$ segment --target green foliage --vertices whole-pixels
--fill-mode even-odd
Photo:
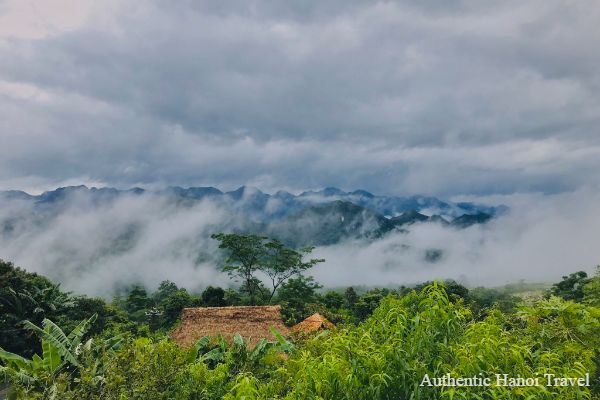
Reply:
[[[274,381],[263,390],[275,394],[283,390],[281,386],[275,385],[278,372],[284,365],[285,359],[280,355],[294,350],[293,346],[283,338],[276,342],[261,341],[253,348],[248,347],[242,336],[236,335],[231,345],[220,338],[215,345],[208,337],[200,339],[191,349],[182,349],[170,340],[155,338],[141,338],[128,343],[114,356],[110,359],[103,373],[101,384],[94,387],[86,384],[57,386],[57,393],[61,398],[70,399],[155,399],[218,399],[229,398],[234,399],[249,393],[256,394],[260,379]],[[86,377],[86,369],[80,374]]]
[[[146,320],[146,312],[151,306],[153,304],[147,293],[146,289],[140,286],[135,286],[130,290],[125,302],[125,309],[128,314],[130,319],[134,321],[141,322]]]
[[[221,269],[234,279],[240,279],[245,286],[250,296],[250,300],[254,305],[256,301],[256,293],[258,289],[256,286],[255,272],[259,269],[261,262],[264,259],[265,253],[264,243],[267,238],[263,236],[255,235],[229,234],[219,233],[210,236],[220,242],[219,247],[227,252],[226,263]]]
[[[320,298],[325,307],[332,309],[338,310],[345,306],[345,299],[343,295],[337,292],[329,290]]]
[[[198,300],[194,298],[184,289],[178,289],[167,296],[159,306],[162,310],[162,316],[161,327],[166,328],[172,326],[179,317],[183,308],[198,305]]]
[[[520,299],[502,290],[481,287],[477,287],[469,290],[467,299],[468,303],[475,312],[479,314],[484,314],[488,310],[495,307],[506,313],[511,313],[515,311]]]
[[[356,292],[353,287],[349,287],[345,290],[344,295],[346,302],[346,307],[347,307],[351,309],[354,307],[358,300],[358,296]]]
[[[549,292],[553,295],[561,297],[566,300],[582,301],[584,297],[584,286],[590,281],[587,276],[587,273],[583,271],[577,271],[579,272],[572,273],[568,276],[563,276],[563,280],[553,285]]]
[[[357,328],[347,328],[328,334],[321,334],[309,342],[288,364],[288,383],[292,388],[285,398],[294,399],[434,399],[438,398],[549,399],[574,399],[591,397],[590,387],[546,387],[508,388],[494,386],[488,387],[439,387],[419,386],[424,376],[439,377],[449,372],[456,377],[467,377],[482,374],[489,376],[498,373],[528,377],[547,372],[562,376],[582,377],[586,372],[595,373],[594,350],[600,347],[599,314],[600,310],[555,298],[521,310],[517,316],[511,317],[496,310],[482,321],[473,320],[470,310],[460,302],[451,302],[444,290],[433,285],[423,289],[420,293],[412,292],[401,298],[387,297],[369,318]]]
[[[421,386],[424,376],[441,377],[448,373],[455,377],[492,376],[496,373],[527,377],[548,373],[558,376],[581,377],[587,373],[598,378],[598,350],[600,346],[600,309],[554,297],[521,307],[513,315],[492,307],[483,319],[477,320],[463,299],[451,299],[443,287],[435,283],[401,296],[391,294],[381,298],[372,314],[357,326],[345,325],[335,330],[322,332],[295,346],[276,332],[277,342],[260,341],[251,348],[239,334],[229,344],[221,338],[213,342],[207,337],[200,339],[191,349],[182,349],[166,338],[141,338],[130,342],[112,356],[96,355],[104,367],[100,369],[82,361],[81,355],[75,358],[76,364],[66,361],[70,340],[46,327],[48,335],[55,337],[39,363],[41,371],[53,371],[53,394],[62,399],[303,399],[559,399],[583,399],[598,396],[596,380],[591,387],[459,387]],[[46,386],[33,387],[24,380],[13,379],[15,391],[23,398],[50,397]],[[4,359],[16,371],[29,361],[8,354]],[[57,367],[57,349],[62,363],[75,369],[76,375],[67,374],[68,369]]]
[[[584,297],[584,301],[586,304],[593,305],[600,308],[600,266],[597,266],[596,272],[594,277],[590,279],[588,283],[584,285],[583,289]]]
[[[168,280],[164,280],[166,281],[161,282],[157,290],[152,295],[153,303],[158,304],[165,302],[167,298],[173,295],[180,290],[175,283]]]
[[[340,325],[334,330],[321,332],[293,343],[274,330],[275,341],[260,340],[252,347],[245,338],[235,334],[231,343],[221,339],[201,338],[191,349],[180,348],[165,335],[185,306],[240,304],[250,289],[234,290],[208,287],[199,298],[165,280],[153,294],[140,287],[132,287],[122,300],[110,305],[99,299],[72,296],[43,278],[20,270],[7,263],[0,263],[0,272],[10,283],[0,285],[1,327],[18,326],[18,334],[34,340],[27,355],[7,349],[0,350],[0,372],[10,383],[13,397],[17,399],[115,399],[414,399],[600,399],[600,310],[597,306],[600,271],[591,279],[576,272],[552,288],[559,295],[525,303],[517,301],[509,289],[466,288],[455,282],[429,283],[399,290],[373,289],[359,296],[352,287],[342,294],[332,291],[319,293],[320,286],[312,278],[301,275],[288,279],[279,286],[275,297],[282,305],[288,323],[296,322],[317,311]],[[526,377],[541,376],[546,373],[577,378],[590,373],[591,387],[438,387],[422,385],[424,376],[439,377],[449,374],[454,377],[493,376],[497,373]],[[267,301],[271,292],[261,289],[260,282],[253,281],[255,301]],[[23,324],[13,320],[23,314],[39,318]],[[138,337],[128,340],[112,334],[126,330]],[[60,324],[53,323],[47,315],[55,315]]]
[[[359,298],[359,300],[354,304],[353,309],[357,319],[360,321],[364,320],[373,313],[373,312],[379,305],[381,301],[385,296],[389,294],[389,291],[385,290],[374,289],[374,290],[368,292]]]
[[[240,291],[248,293],[249,299],[249,304],[255,305],[263,302],[270,303],[273,299],[278,289],[289,279],[311,268],[318,263],[323,262],[323,259],[311,259],[305,262],[304,257],[313,251],[314,247],[307,247],[297,250],[288,247],[278,240],[256,235],[230,234],[219,233],[210,236],[220,242],[219,247],[227,252],[226,264],[222,267],[222,271],[227,272],[231,278],[241,280],[242,286]],[[272,284],[269,292],[255,274],[259,271],[264,274]]]
[[[445,280],[444,283],[445,290],[447,294],[449,299],[454,302],[461,299],[465,300],[469,299],[469,289],[457,282],[453,280]],[[413,290],[419,292],[423,289],[433,284],[434,283],[430,281],[422,283],[410,288],[402,286],[399,291],[399,295],[403,295]]]
[[[124,323],[126,317],[101,299],[82,296],[74,296],[61,290],[59,286],[51,282],[46,278],[34,273],[29,273],[7,262],[0,260],[0,347],[6,350],[29,358],[42,350],[36,337],[26,330],[22,325],[22,321],[27,320],[36,325],[40,325],[44,319],[54,320],[67,330],[73,329],[81,320],[89,318],[90,315],[97,314],[98,318],[89,334],[97,334],[114,324]]]
[[[112,352],[120,346],[123,338],[117,337],[95,343],[92,338],[83,343],[84,338],[97,317],[94,313],[92,317],[79,323],[68,335],[58,326],[50,320],[44,319],[41,328],[29,321],[24,322],[25,327],[35,332],[40,336],[42,352],[41,357],[35,353],[32,358],[28,359],[13,353],[0,349],[0,360],[4,362],[5,366],[0,366],[0,372],[7,377],[9,382],[13,387],[14,395],[26,398],[40,394],[45,398],[55,396],[61,384],[60,373],[66,373],[72,376],[84,368],[95,371],[95,378],[100,377],[104,369],[99,356],[101,352]],[[78,379],[73,379],[74,384]],[[96,378],[96,383],[100,382]]]
[[[301,275],[296,278],[290,279],[279,288],[277,296],[278,303],[282,305],[282,312],[284,320],[287,324],[294,324],[306,318],[310,313],[308,305],[315,302],[317,298],[317,290],[322,287],[315,282],[313,278]]]
[[[91,315],[96,315],[97,317],[94,323],[90,328],[88,332],[90,336],[98,335],[107,329],[123,324],[127,323],[128,319],[126,314],[117,308],[109,304],[104,300],[100,298],[92,298],[84,296],[77,296],[70,298],[71,306],[63,309],[61,313],[56,315],[54,319],[59,326],[68,331],[74,329],[77,324]]]
[[[171,328],[175,323],[179,317],[183,308],[202,305],[202,301],[198,296],[190,295],[185,288],[179,288],[175,283],[168,281],[163,281],[155,292],[149,293],[142,286],[134,286],[124,293],[124,297],[117,297],[113,300],[114,308],[118,308],[125,314],[125,318],[120,321],[121,324],[115,328],[121,328],[122,331],[128,331],[139,336],[146,330],[153,332],[160,330],[165,331]]]
[[[214,307],[224,306],[227,304],[225,298],[225,292],[222,288],[218,287],[208,286],[202,293],[201,297],[202,301],[205,306]]]
[[[271,301],[277,289],[289,279],[311,268],[318,263],[326,261],[323,259],[311,259],[307,261],[303,261],[304,256],[310,254],[314,249],[314,247],[306,247],[299,250],[295,250],[285,246],[280,241],[273,239],[264,245],[265,251],[265,258],[259,269],[271,280],[272,290],[269,299]]]

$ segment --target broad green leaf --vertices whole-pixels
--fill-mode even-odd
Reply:
[[[234,344],[239,347],[245,347],[245,342],[243,338],[239,333],[235,333],[233,339]]]
[[[93,314],[90,318],[79,323],[69,334],[67,338],[71,342],[71,346],[74,348],[80,343],[83,337],[87,332],[91,326],[97,319],[97,314]]]
[[[6,365],[13,365],[20,369],[31,370],[32,365],[31,361],[26,359],[21,356],[4,350],[0,348],[0,359],[8,364]]]
[[[59,350],[48,341],[46,340],[42,340],[42,348],[43,354],[42,352],[43,357],[42,359],[45,370],[51,373],[55,372],[62,363],[60,355]]]

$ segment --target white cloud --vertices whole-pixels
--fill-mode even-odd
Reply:
[[[600,262],[600,254],[596,244],[600,229],[600,195],[595,191],[583,190],[575,193],[550,196],[536,195],[520,196],[512,202],[505,197],[506,202],[513,205],[511,213],[483,226],[473,226],[464,230],[453,230],[430,224],[415,225],[408,234],[393,234],[380,241],[369,243],[345,243],[319,249],[316,255],[327,259],[327,263],[316,268],[314,276],[320,281],[330,286],[357,285],[377,285],[381,286],[418,283],[436,279],[456,279],[470,285],[499,285],[522,280],[537,282],[556,282],[564,275],[581,270],[591,273]],[[427,249],[438,249],[444,251],[441,259],[434,263],[423,260]]]
[[[57,216],[46,219],[43,208],[32,209],[22,203],[9,203],[0,208],[0,221],[15,221],[12,233],[3,232],[0,244],[0,258],[12,261],[30,271],[39,272],[63,284],[64,288],[81,293],[108,295],[117,288],[140,283],[154,289],[160,282],[167,279],[196,292],[209,285],[232,285],[226,274],[219,272],[217,241],[208,238],[210,234],[239,223],[229,211],[209,202],[203,202],[192,207],[178,207],[158,197],[148,196],[119,198],[115,203],[105,202],[98,208],[81,197],[59,209]],[[600,261],[597,242],[600,232],[600,193],[596,190],[583,189],[573,193],[554,195],[533,194],[502,197],[501,201],[512,206],[511,212],[485,225],[461,230],[450,229],[431,224],[412,225],[408,234],[394,233],[376,241],[350,241],[316,249],[313,255],[327,260],[310,272],[320,282],[329,287],[349,285],[370,285],[381,286],[409,284],[436,279],[458,279],[470,285],[497,285],[522,279],[539,282],[556,282],[564,275],[579,270],[591,272]],[[437,262],[426,262],[425,255],[428,250],[442,250],[441,257]]]

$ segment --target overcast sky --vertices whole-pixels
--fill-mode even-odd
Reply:
[[[213,185],[228,189],[247,183],[268,190],[281,189],[296,190],[333,186],[351,190],[360,188],[383,194],[486,195],[531,192],[553,193],[600,186],[600,3],[544,0],[483,2],[449,0],[409,2],[339,1],[186,1],[0,0],[0,189],[42,190],[60,185],[80,183],[117,186]]]

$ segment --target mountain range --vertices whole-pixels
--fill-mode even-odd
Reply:
[[[50,220],[55,216],[69,210],[69,206],[75,203],[93,208],[109,205],[121,198],[139,198],[160,200],[176,207],[191,207],[203,201],[209,201],[225,209],[237,218],[237,222],[228,228],[234,230],[260,233],[279,238],[292,245],[329,245],[347,238],[378,238],[391,231],[408,229],[410,225],[418,223],[434,223],[453,228],[462,229],[472,225],[485,223],[507,211],[506,206],[489,206],[466,202],[451,202],[432,197],[415,195],[402,197],[375,195],[364,190],[348,192],[331,187],[316,191],[306,191],[296,195],[285,191],[269,194],[253,187],[243,186],[235,190],[225,192],[213,187],[193,187],[185,188],[176,186],[158,190],[148,190],[140,188],[123,189],[87,187],[82,185],[58,188],[35,196],[22,191],[0,191],[0,209],[9,204],[19,204],[30,205],[40,220]],[[10,234],[15,221],[10,215],[0,222],[3,234]]]

